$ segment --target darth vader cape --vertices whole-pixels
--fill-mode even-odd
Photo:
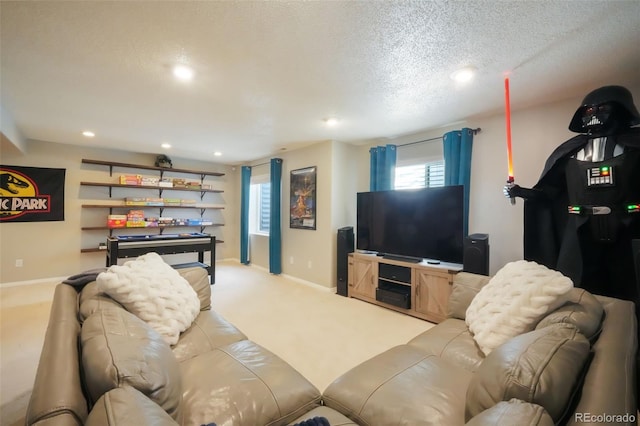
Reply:
[[[579,135],[568,140],[556,148],[547,160],[543,171],[539,180],[533,188],[544,195],[524,200],[524,258],[533,261],[559,271],[573,279],[575,285],[579,287],[581,282],[582,260],[580,243],[575,227],[567,223],[574,218],[569,218],[568,210],[569,202],[565,172],[567,163],[572,156],[587,144],[589,137],[585,135]],[[640,128],[632,128],[622,134],[608,137],[616,138],[616,143],[625,147],[625,151],[630,150],[640,150]],[[635,198],[640,202],[640,194],[636,194]],[[640,238],[639,234],[632,238]]]

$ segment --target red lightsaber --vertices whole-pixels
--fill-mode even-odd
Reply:
[[[508,160],[508,177],[507,184],[513,187],[514,181],[514,177],[512,155],[511,127],[510,101],[509,84],[509,80],[508,76],[505,76],[504,84],[505,86],[505,107],[506,129],[507,150]],[[513,206],[515,203],[515,198],[511,196],[510,201]]]

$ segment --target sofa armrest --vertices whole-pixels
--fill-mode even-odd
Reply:
[[[585,376],[579,401],[573,415],[568,420],[568,425],[583,424],[583,416],[590,413],[594,415],[601,414],[626,416],[621,419],[637,416],[637,364],[638,336],[635,306],[633,302],[602,296],[595,296],[603,304],[605,315],[600,333],[597,340],[592,347],[593,357]],[[624,419],[620,424],[635,424],[635,421],[626,423]]]
[[[502,401],[492,407],[473,417],[465,426],[503,425],[507,424],[512,425],[543,426],[553,426],[554,422],[544,408],[536,404],[526,402],[516,399],[512,399],[508,401]]]
[[[471,302],[483,286],[487,284],[492,277],[466,272],[460,272],[454,276],[451,294],[449,298],[448,309],[448,317],[464,320],[466,316],[466,311]]]
[[[102,395],[90,412],[85,426],[177,426],[179,425],[165,410],[139,391],[129,386],[124,386],[112,390]]]
[[[62,424],[67,425],[84,424],[87,416],[87,403],[82,390],[78,349],[78,339],[80,327],[77,317],[77,292],[75,288],[66,284],[59,284],[55,290],[50,316],[33,388],[26,415],[25,425],[42,424],[49,424],[53,425]]]
[[[203,267],[195,266],[197,267],[180,268],[176,269],[182,277],[186,279],[196,292],[200,301],[201,306],[200,310],[207,310],[211,308],[211,285],[209,281],[209,276],[207,270]]]

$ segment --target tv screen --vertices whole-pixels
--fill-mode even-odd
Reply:
[[[454,263],[463,263],[463,186],[446,186],[411,190],[398,190],[357,193],[357,237],[356,249],[377,252],[384,255],[408,257]]]

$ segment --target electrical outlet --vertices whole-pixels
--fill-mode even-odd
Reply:
[[[291,264],[294,264],[294,258],[292,255],[289,260],[290,265]]]
[[[16,259],[15,262],[15,267],[23,267],[23,259]]]
[[[308,268],[311,269],[312,267],[312,262],[310,259],[308,262]]]

